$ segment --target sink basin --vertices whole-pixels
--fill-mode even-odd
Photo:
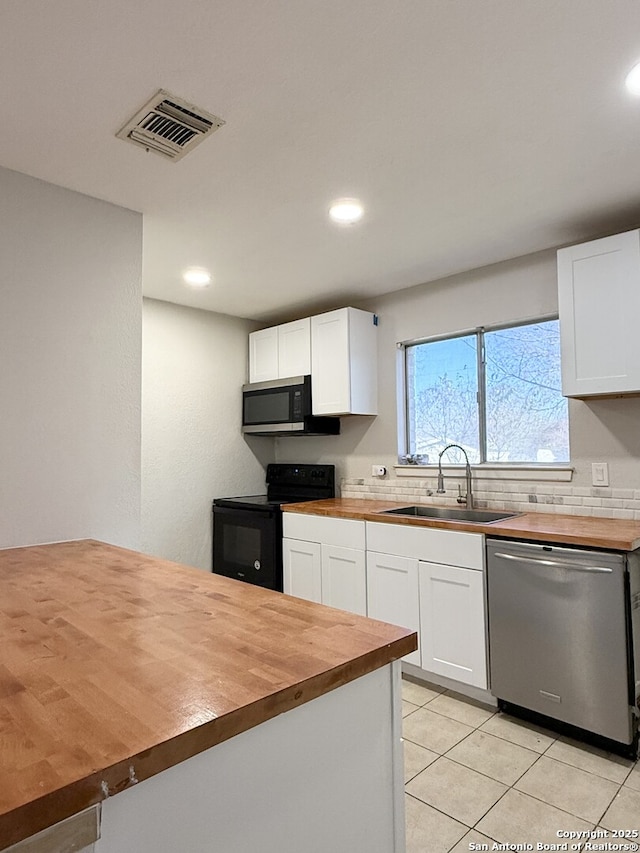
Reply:
[[[441,507],[418,505],[383,511],[381,514],[388,514],[447,520],[452,521],[483,523],[490,523],[512,518],[521,514],[519,513],[491,511],[492,510]]]

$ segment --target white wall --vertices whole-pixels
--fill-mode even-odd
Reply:
[[[135,213],[0,167],[0,548],[56,540],[90,537],[132,547],[138,546],[140,486],[140,360],[142,219]]]
[[[557,313],[556,252],[550,250],[386,295],[356,306],[379,314],[379,415],[375,418],[342,418],[342,434],[337,437],[298,439],[278,439],[277,461],[303,461],[336,462],[339,477],[370,477],[373,462],[391,467],[397,460],[396,342],[451,333],[484,325],[505,323]],[[575,466],[574,485],[587,486],[591,485],[591,461],[609,462],[610,479],[612,488],[637,488],[640,481],[640,398],[621,398],[587,402],[571,399],[569,406],[571,465]]]
[[[214,497],[265,493],[265,466],[274,457],[274,441],[268,438],[254,438],[247,442],[241,435],[241,385],[247,381],[248,335],[256,325],[241,319],[146,299],[143,310],[143,328],[142,551],[204,569],[211,570],[211,502]]]

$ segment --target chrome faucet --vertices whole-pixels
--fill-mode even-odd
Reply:
[[[442,455],[449,449],[456,448],[462,451],[466,462],[466,495],[463,497],[459,486],[459,496],[457,499],[458,504],[464,502],[467,509],[473,509],[473,503],[471,469],[467,454],[463,447],[457,444],[449,444],[439,453],[438,469],[437,494],[445,494],[444,483],[444,476],[442,470]]]

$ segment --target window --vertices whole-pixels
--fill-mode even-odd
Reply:
[[[420,461],[434,463],[443,449],[450,443],[462,445],[472,463],[564,463],[569,461],[568,420],[567,400],[561,395],[559,325],[558,320],[545,320],[506,328],[482,329],[453,337],[403,345],[406,395],[405,402],[405,454],[421,457]],[[464,462],[461,452],[452,449],[447,455],[447,462]]]

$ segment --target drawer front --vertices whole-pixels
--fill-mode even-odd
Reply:
[[[350,519],[343,519],[284,511],[283,516],[283,536],[289,538],[319,542],[323,544],[365,550],[365,521]]]
[[[480,534],[454,531],[413,525],[367,522],[367,548],[373,551],[427,561],[479,570],[483,570],[484,560],[484,536]]]

